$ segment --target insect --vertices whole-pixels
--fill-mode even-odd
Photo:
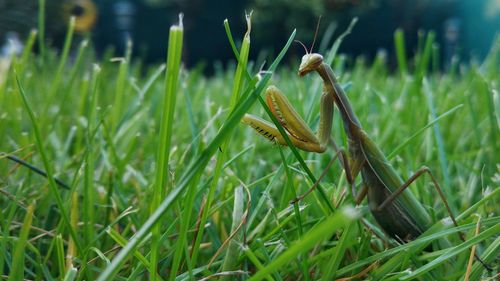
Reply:
[[[314,133],[297,113],[282,92],[274,86],[269,86],[266,91],[266,101],[273,114],[284,128],[293,145],[301,150],[320,153],[324,152],[332,141],[330,135],[335,104],[338,109],[348,141],[349,159],[342,150],[337,151],[336,157],[340,154],[348,182],[352,188],[356,203],[360,204],[365,197],[367,197],[370,210],[377,222],[386,233],[393,238],[403,243],[414,240],[432,225],[431,218],[426,210],[410,191],[404,191],[419,177],[425,174],[429,175],[436,189],[443,200],[454,224],[458,225],[447,203],[441,188],[429,168],[424,166],[417,170],[407,181],[403,181],[378,147],[368,136],[362,127],[350,104],[348,99],[329,65],[323,62],[323,57],[319,54],[310,52],[303,56],[298,73],[301,77],[313,72],[317,72],[323,81],[323,89],[320,108],[320,119],[318,133]],[[250,126],[263,136],[282,145],[286,145],[285,140],[274,125],[255,116],[247,114],[241,121]],[[361,173],[362,182],[359,192],[355,191],[354,180]]]

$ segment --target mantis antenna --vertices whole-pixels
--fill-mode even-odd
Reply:
[[[293,40],[296,42],[300,44],[304,49],[306,54],[311,54],[316,40],[320,24],[321,19],[321,15],[318,20],[314,37],[310,50],[308,50],[304,43],[299,40]]]
[[[308,53],[309,55],[309,53],[306,46],[305,45],[305,44],[298,40],[293,40],[296,42],[300,44],[304,49],[307,55]]]
[[[309,53],[312,53],[313,48],[317,37],[322,16],[320,14],[316,28],[314,37]]]

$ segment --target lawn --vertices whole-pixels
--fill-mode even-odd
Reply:
[[[207,78],[200,68],[186,69],[182,66],[182,24],[171,27],[166,65],[146,66],[129,56],[116,58],[109,54],[96,58],[90,41],[75,42],[70,28],[63,51],[46,48],[39,54],[30,53],[38,34],[32,33],[21,56],[3,59],[4,69],[0,74],[0,246],[0,279],[27,280],[194,280],[218,278],[225,280],[332,280],[350,277],[375,280],[478,280],[496,275],[500,243],[499,189],[500,181],[500,101],[499,92],[500,41],[498,37],[485,60],[455,61],[442,66],[432,31],[422,36],[416,52],[405,52],[403,32],[395,32],[396,61],[382,52],[372,61],[347,57],[337,52],[343,37],[318,51],[333,68],[365,130],[385,154],[403,179],[407,179],[421,166],[429,166],[441,185],[460,226],[454,228],[446,218],[448,214],[427,175],[409,188],[428,210],[435,223],[429,232],[404,245],[388,238],[369,212],[366,200],[356,207],[341,164],[334,163],[317,189],[301,201],[291,204],[292,200],[309,189],[320,176],[335,153],[332,149],[322,154],[298,152],[268,141],[240,122],[246,111],[270,120],[261,100],[267,85],[274,84],[285,93],[300,115],[314,128],[318,127],[321,81],[315,73],[303,78],[297,77],[298,59],[286,65],[281,59],[289,48],[300,48],[292,42],[301,36],[292,31],[280,54],[269,58],[261,71],[262,61],[248,61],[251,37],[237,34],[244,41],[233,43],[228,23],[224,23],[236,62]],[[332,137],[340,147],[348,146],[339,114],[334,115]],[[447,249],[422,250],[431,242],[444,237],[451,243]],[[489,272],[476,260],[470,257],[472,245],[478,254],[494,270]],[[42,170],[45,176],[12,160],[12,155]],[[458,231],[464,232],[465,242],[459,239]],[[360,36],[354,28],[349,36]]]

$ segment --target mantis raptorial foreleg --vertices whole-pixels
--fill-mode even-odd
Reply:
[[[346,153],[343,148],[338,148],[336,144],[330,136],[330,132],[332,128],[334,105],[333,95],[324,92],[321,98],[320,115],[320,121],[318,133],[314,134],[311,128],[305,122],[296,111],[283,93],[276,86],[271,86],[266,89],[266,102],[273,114],[285,129],[293,145],[298,148],[305,151],[322,153],[326,150],[328,145],[332,146],[336,152],[332,159],[315,184],[305,193],[294,200],[295,202],[300,200],[314,190],[325,175],[335,160],[339,158],[342,166],[346,172],[346,177],[349,184],[354,185],[354,178],[360,170],[361,164],[355,163],[353,171]],[[258,117],[247,114],[242,121],[253,128],[260,134],[271,141],[275,141],[281,145],[287,145],[285,140],[277,128],[272,124]],[[356,174],[352,177],[352,171]]]
[[[288,100],[279,89],[274,86],[271,86],[266,89],[266,101],[273,114],[285,129],[294,146],[302,150],[312,152],[324,152],[327,148],[330,138],[330,133],[332,126],[333,107],[334,103],[331,95],[323,95],[322,98],[320,112],[320,123],[317,136],[312,130],[298,114]],[[258,117],[248,114],[243,117],[242,122],[254,128],[257,132],[271,141],[275,141],[282,145],[286,145],[286,141],[274,125]]]

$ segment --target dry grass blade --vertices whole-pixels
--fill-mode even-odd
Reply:
[[[213,263],[220,254],[239,231],[246,222],[251,205],[251,196],[250,192],[247,187],[244,184],[243,186],[248,196],[248,200],[246,208],[244,212],[240,223],[239,224],[235,229],[223,243],[221,246],[217,251],[209,262],[207,268],[210,268]]]
[[[474,259],[476,251],[476,246],[478,245],[473,245],[471,248],[471,252],[469,258],[467,268],[464,279],[464,281],[469,281],[469,277],[471,272]],[[476,237],[479,233],[480,229],[481,218],[479,218],[477,222],[475,231],[475,235]]]
[[[378,267],[379,263],[379,261],[376,261],[360,272],[358,274],[348,277],[336,279],[336,281],[347,281],[360,279],[364,277],[366,275],[372,270]]]
[[[225,276],[230,276],[243,275],[247,275],[248,273],[248,272],[241,270],[238,270],[234,271],[229,271],[216,273],[208,276],[204,278],[200,279],[200,281],[204,281],[220,277]]]

